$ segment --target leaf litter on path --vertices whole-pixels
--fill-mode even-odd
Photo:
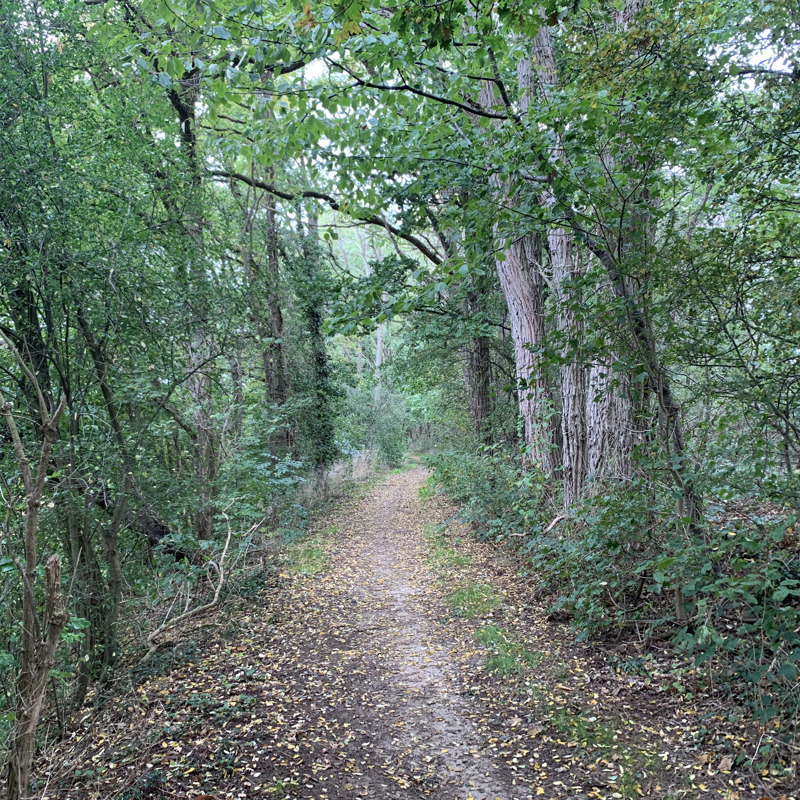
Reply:
[[[245,798],[262,797],[334,800],[347,798],[461,800],[589,799],[651,797],[795,798],[794,794],[729,772],[742,742],[737,730],[712,743],[702,739],[708,728],[697,709],[670,702],[626,677],[614,674],[528,600],[530,593],[511,564],[503,563],[492,548],[468,538],[451,521],[449,536],[441,533],[455,511],[443,498],[419,498],[425,471],[416,469],[393,475],[360,500],[343,504],[326,523],[336,533],[324,538],[325,566],[316,554],[314,570],[297,570],[279,597],[222,620],[228,634],[209,635],[166,672],[146,678],[131,694],[118,697],[100,719],[86,718],[43,759],[40,770],[47,780],[39,796],[54,798]]]

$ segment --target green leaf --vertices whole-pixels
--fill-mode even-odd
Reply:
[[[14,561],[11,557],[5,557],[0,558],[0,574],[7,574],[18,571],[16,565]]]

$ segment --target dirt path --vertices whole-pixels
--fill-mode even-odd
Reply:
[[[334,556],[329,569],[317,586],[318,597],[329,600],[321,604],[322,628],[341,624],[355,633],[348,650],[334,649],[331,656],[359,680],[348,685],[354,703],[352,725],[370,732],[362,748],[369,755],[360,766],[365,776],[354,783],[354,791],[373,797],[424,797],[466,800],[511,800],[528,796],[528,791],[517,785],[512,773],[486,755],[484,738],[471,719],[476,713],[462,696],[458,673],[450,654],[456,643],[436,617],[444,612],[432,574],[424,568],[428,547],[423,537],[418,490],[425,476],[418,470],[393,477],[373,497],[373,503],[362,505],[348,522],[353,534]],[[328,617],[327,610],[340,608],[342,596],[353,598],[344,614]]]
[[[41,763],[38,797],[92,800],[211,797],[215,800],[266,797],[294,800],[529,800],[616,800],[620,798],[797,798],[792,792],[767,791],[763,781],[728,771],[747,740],[713,708],[686,706],[657,681],[613,672],[603,658],[577,646],[565,626],[550,624],[513,566],[450,522],[455,509],[443,498],[420,499],[425,472],[418,468],[390,476],[361,499],[345,503],[293,549],[279,589],[266,584],[221,613],[206,637],[160,654],[127,692],[120,688],[101,720],[87,712]]]

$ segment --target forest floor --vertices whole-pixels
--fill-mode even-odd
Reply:
[[[475,540],[454,519],[456,509],[442,497],[420,497],[427,473],[416,468],[392,475],[360,497],[339,505],[293,548],[276,586],[266,586],[252,598],[224,608],[205,639],[161,655],[126,692],[120,689],[98,718],[87,712],[40,761],[38,797],[135,800],[147,798],[256,798],[416,800],[514,800],[562,798],[799,798],[799,792],[775,771],[739,765],[759,747],[761,732],[732,716],[718,701],[692,694],[690,682],[611,668],[608,654],[576,643],[567,626],[550,621],[511,559]]]

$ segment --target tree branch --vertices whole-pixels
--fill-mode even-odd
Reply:
[[[412,245],[430,261],[438,266],[445,260],[417,237],[412,234],[407,234],[378,215],[360,214],[350,212],[342,208],[342,204],[329,194],[315,190],[305,190],[294,192],[282,190],[273,185],[252,177],[239,173],[220,170],[207,171],[210,176],[237,180],[256,188],[264,190],[275,196],[288,201],[292,201],[302,198],[316,199],[327,203],[332,210],[347,214],[366,223],[378,226],[400,238]]]
[[[406,83],[396,85],[378,84],[363,80],[345,66],[331,59],[327,59],[332,64],[348,74],[356,81],[359,86],[385,91],[405,91],[443,104],[452,106],[473,115],[493,119],[506,120],[510,118],[506,115],[487,111],[476,104],[468,105],[448,98],[442,97],[412,86]]]

